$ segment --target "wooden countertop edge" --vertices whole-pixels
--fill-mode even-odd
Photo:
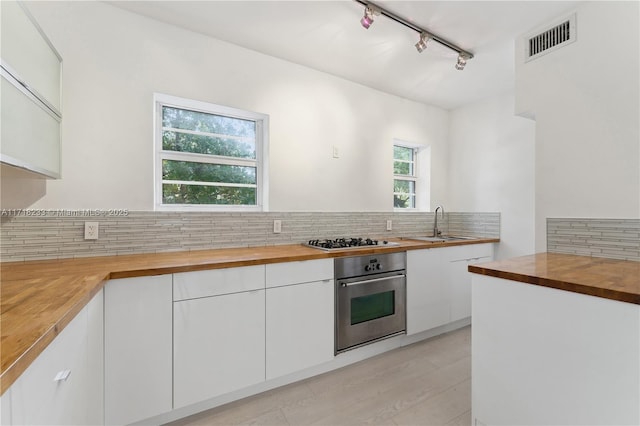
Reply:
[[[640,294],[610,289],[596,287],[588,285],[556,279],[537,276],[534,275],[501,270],[490,268],[486,268],[481,265],[468,265],[469,272],[498,278],[551,288],[592,296],[623,302],[640,305]]]
[[[102,288],[109,279],[129,278],[226,268],[266,264],[300,261],[395,252],[419,249],[437,248],[461,245],[492,243],[500,242],[500,238],[484,238],[447,242],[427,242],[404,238],[402,239],[390,239],[401,243],[397,246],[355,249],[331,252],[323,251],[312,252],[290,256],[252,257],[236,260],[219,260],[205,261],[169,266],[123,268],[98,274],[96,280],[88,285],[85,293],[61,316],[29,347],[0,373],[0,396],[4,393],[89,302]],[[3,268],[15,265],[25,265],[29,262],[10,262],[1,264]],[[97,260],[105,260],[106,256],[93,258]],[[109,258],[116,258],[119,256],[109,256]],[[91,274],[81,274],[86,277]],[[81,260],[87,261],[88,257]],[[294,247],[299,248],[300,244]]]
[[[398,252],[410,250],[436,248],[464,245],[492,243],[500,243],[500,238],[477,238],[479,239],[447,242],[425,242],[417,240],[405,239],[397,240],[402,243],[397,246],[353,249],[330,252],[318,250],[312,253],[287,256],[256,257],[237,260],[217,260],[171,266],[126,269],[110,272],[108,279],[128,278],[208,270],[257,265],[289,262],[364,255]]]

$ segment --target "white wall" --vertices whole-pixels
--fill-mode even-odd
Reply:
[[[153,208],[152,94],[158,92],[270,114],[270,209],[276,211],[392,211],[392,137],[432,146],[432,200],[447,204],[446,177],[446,145],[448,112],[393,96],[323,73],[130,13],[101,2],[29,2],[28,6],[63,57],[63,109],[62,180],[47,182],[47,194],[32,206],[38,208],[125,208],[148,211]],[[332,145],[339,146],[340,159],[332,159]]]
[[[534,182],[535,122],[515,116],[513,91],[498,96],[451,111],[449,134],[450,151],[448,180],[450,195],[449,209],[453,211],[488,211],[501,213],[501,242],[495,254],[498,259],[534,253]]]
[[[640,218],[640,150],[639,41],[639,2],[584,2],[577,10],[577,41],[530,62],[523,63],[524,48],[520,39],[516,46],[516,112],[535,117],[537,125],[536,134],[536,249],[543,252],[546,247],[546,217],[587,217]]]

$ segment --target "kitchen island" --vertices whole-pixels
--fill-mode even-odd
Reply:
[[[572,424],[640,424],[640,262],[548,253],[541,254],[470,266],[469,271],[474,273],[472,281],[472,395],[473,417],[478,424],[527,424],[531,425]]]

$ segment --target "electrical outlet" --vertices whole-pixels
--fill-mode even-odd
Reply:
[[[281,220],[274,220],[273,225],[273,232],[276,233],[281,233],[281,227],[282,223]]]
[[[333,158],[339,158],[339,150],[338,146],[334,145],[332,147],[332,152]]]
[[[87,240],[97,240],[99,236],[99,222],[85,222],[84,239]]]
[[[386,229],[387,231],[391,231],[392,229],[392,220],[387,220],[386,223]]]

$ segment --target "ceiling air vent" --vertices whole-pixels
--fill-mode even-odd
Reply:
[[[573,42],[576,40],[576,35],[575,14],[563,20],[559,24],[541,31],[537,31],[533,34],[525,38],[526,48],[526,56],[525,62],[534,59]]]

